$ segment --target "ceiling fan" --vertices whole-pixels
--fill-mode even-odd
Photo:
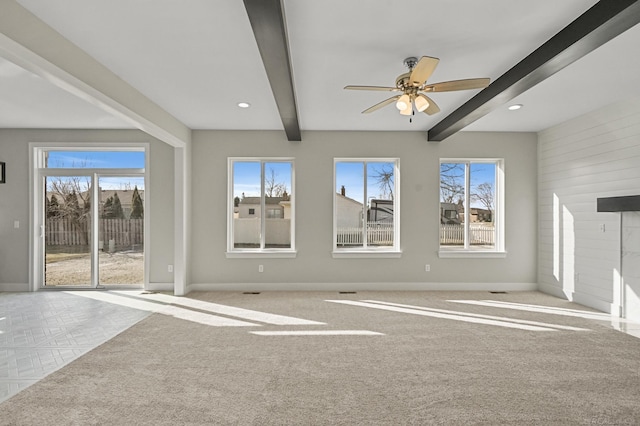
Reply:
[[[417,111],[431,115],[440,111],[438,105],[428,96],[424,92],[441,92],[487,88],[490,82],[490,78],[481,78],[457,80],[429,84],[425,81],[431,76],[439,62],[438,58],[424,56],[418,60],[415,56],[404,59],[404,64],[409,68],[409,72],[402,74],[396,78],[396,87],[366,86],[358,86],[348,85],[343,89],[354,90],[389,91],[403,93],[385,100],[361,112],[370,113],[395,102],[397,108],[402,115],[413,115],[413,105]]]

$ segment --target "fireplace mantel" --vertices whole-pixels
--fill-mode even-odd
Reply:
[[[640,211],[640,195],[635,195],[633,196],[623,196],[615,197],[597,198],[597,212],[615,212],[636,211]]]

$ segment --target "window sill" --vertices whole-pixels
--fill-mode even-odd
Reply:
[[[507,258],[507,251],[486,251],[464,250],[441,250],[437,253],[439,258]]]
[[[333,258],[400,258],[402,254],[402,251],[376,250],[334,250],[332,253]]]
[[[226,258],[296,258],[298,252],[294,250],[248,250],[244,251],[226,251]]]

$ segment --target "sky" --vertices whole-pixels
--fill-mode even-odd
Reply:
[[[143,169],[145,166],[145,153],[142,151],[48,151],[49,155],[48,163],[48,167],[59,168],[138,168]]]
[[[258,161],[251,161],[245,162],[236,160],[233,164],[233,186],[234,197],[242,197],[243,192],[246,197],[256,197],[261,195],[261,163]],[[291,194],[292,165],[291,162],[265,162],[265,182],[269,181],[273,178],[276,183],[280,183],[286,185],[286,191]]]
[[[340,193],[341,187],[345,186],[346,196],[366,205],[371,198],[389,198],[380,187],[379,180],[376,176],[380,170],[393,170],[394,162],[367,162],[367,188],[365,201],[364,174],[365,164],[361,161],[340,161],[336,163],[335,173],[336,193]],[[260,196],[261,170],[261,161],[234,161],[233,166],[233,187],[234,197],[251,196]],[[269,181],[272,171],[277,183],[283,183],[287,188],[287,192],[291,193],[291,186],[292,166],[290,162],[265,162],[265,180]],[[471,168],[471,187],[484,183],[490,183],[495,186],[495,163],[472,163]],[[460,177],[460,183],[464,185],[464,177]],[[473,207],[481,207],[480,205],[476,206],[474,202]]]
[[[107,169],[120,168],[145,169],[145,151],[48,151],[48,167],[53,168],[103,168]],[[144,177],[131,176],[127,177],[99,176],[99,187],[102,189],[133,189],[136,185],[140,190],[144,189]]]
[[[487,183],[491,184],[495,190],[495,181],[496,167],[495,163],[471,163],[470,168],[470,182],[473,193],[473,188],[480,184]],[[456,178],[456,182],[461,186],[465,186],[464,168],[464,164],[460,163],[449,163],[452,164],[457,164],[460,168],[460,176]],[[487,208],[477,201],[472,201],[471,206],[474,207]]]
[[[145,165],[145,151],[49,151],[48,163],[49,167],[60,168],[128,168],[143,169]],[[341,186],[345,186],[347,196],[364,204],[371,198],[388,198],[380,187],[379,181],[376,177],[377,172],[384,170],[393,170],[394,162],[367,162],[368,183],[366,193],[367,200],[365,200],[364,175],[364,163],[360,161],[341,161],[336,163],[336,192],[340,194]],[[257,161],[235,161],[233,170],[234,196],[260,196],[261,180],[261,163]],[[278,183],[285,185],[287,192],[291,194],[292,163],[287,161],[281,162],[264,162],[265,172],[265,182],[273,179]],[[132,189],[136,186],[140,189],[144,189],[144,177],[111,177],[105,176],[100,178],[99,184],[101,189]],[[495,164],[472,163],[471,168],[471,186],[487,182],[495,186]],[[461,183],[464,183],[464,178],[460,177]]]
[[[345,195],[350,198],[359,202],[365,205],[364,176],[364,171],[365,167],[363,162],[346,162],[340,161],[336,163],[336,193],[340,193],[343,184],[345,188]],[[381,171],[393,171],[394,167],[394,162],[367,162],[367,185],[366,198],[369,200],[373,198],[380,199],[388,199],[389,195],[385,196],[379,185],[379,179],[375,176]]]

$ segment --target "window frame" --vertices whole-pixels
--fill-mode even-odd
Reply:
[[[227,162],[227,181],[228,185],[227,194],[227,243],[226,258],[263,258],[267,257],[274,258],[296,258],[297,252],[295,242],[295,159],[291,157],[228,157]],[[261,202],[260,207],[261,233],[260,237],[261,241],[261,248],[234,248],[234,241],[234,162],[256,162],[260,163],[260,170]],[[268,248],[264,247],[265,243],[266,209],[265,192],[265,163],[291,163],[291,180],[290,197],[291,223],[290,233],[291,237],[290,248]]]
[[[502,258],[506,257],[505,240],[505,197],[504,158],[474,158],[467,157],[463,158],[441,158],[439,162],[438,185],[438,212],[437,216],[438,224],[438,228],[440,231],[440,172],[442,164],[448,163],[465,164],[465,196],[464,203],[465,207],[464,218],[464,231],[465,243],[463,247],[443,247],[440,243],[440,232],[438,232],[438,257],[443,258]],[[493,214],[493,219],[495,230],[495,243],[493,248],[489,249],[480,249],[470,247],[468,243],[469,239],[470,221],[471,207],[470,209],[471,185],[471,177],[469,171],[472,164],[495,164],[495,206]]]
[[[333,197],[333,227],[332,258],[400,258],[402,253],[400,242],[400,158],[383,157],[379,158],[371,157],[357,157],[349,158],[342,157],[338,158],[334,158],[333,171],[333,185],[332,189]],[[363,214],[366,219],[367,193],[366,194],[367,185],[367,163],[394,163],[394,198],[393,202],[394,210],[393,214],[394,218],[393,224],[394,240],[393,246],[375,247],[338,247],[337,242],[337,209],[336,170],[337,164],[342,162],[355,163],[364,163],[363,178],[364,197]]]

